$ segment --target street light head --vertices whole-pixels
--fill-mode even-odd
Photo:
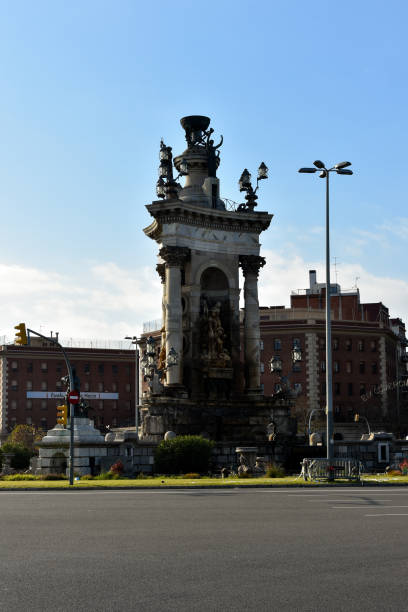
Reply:
[[[319,160],[317,160],[313,162],[315,166],[319,169],[324,169],[325,167],[323,162]]]
[[[300,173],[314,173],[318,170],[315,168],[301,168],[297,171]]]
[[[258,170],[258,180],[267,179],[268,177],[268,167],[264,164],[266,163],[262,162],[259,167]]]
[[[239,180],[239,183],[240,191],[246,191],[251,185],[251,175],[248,171],[247,169],[244,169]]]
[[[334,167],[337,171],[337,169],[342,169],[347,167],[351,165],[351,162],[345,161],[343,162],[341,162],[335,165]]]
[[[184,176],[188,175],[188,169],[189,171],[187,159],[183,158],[182,159],[179,165],[179,170],[181,175]]]
[[[339,174],[348,175],[352,175],[353,173],[353,171],[352,170],[344,169],[336,169],[336,173]]]
[[[320,179],[321,178],[325,178],[327,176],[327,172],[326,170],[322,170],[319,174]]]

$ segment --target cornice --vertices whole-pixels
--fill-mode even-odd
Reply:
[[[150,225],[143,230],[146,235],[155,240],[160,236],[164,224],[169,224],[178,223],[212,229],[219,229],[225,231],[245,233],[254,233],[259,234],[268,228],[274,215],[266,212],[238,212],[207,208],[178,200],[170,201],[156,201],[146,207],[149,212],[155,219]]]

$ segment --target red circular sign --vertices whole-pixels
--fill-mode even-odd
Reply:
[[[73,390],[68,393],[68,399],[71,404],[78,404],[80,400],[80,395],[78,391]]]

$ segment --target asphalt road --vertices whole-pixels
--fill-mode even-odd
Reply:
[[[130,611],[238,611],[242,610],[339,611],[377,611],[408,610],[408,488],[338,488],[334,489],[292,489],[152,491],[0,492],[1,533],[0,609],[10,611]]]

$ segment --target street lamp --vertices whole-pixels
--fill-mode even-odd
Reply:
[[[263,161],[258,168],[257,182],[254,190],[251,182],[251,175],[247,169],[245,168],[240,177],[239,182],[239,187],[241,192],[245,191],[246,193],[245,199],[247,200],[247,204],[242,206],[248,210],[253,211],[256,205],[256,201],[258,197],[256,193],[259,187],[259,181],[268,178],[268,168]]]
[[[336,172],[337,174],[352,175],[352,170],[346,169],[352,164],[346,161],[338,163],[331,168],[327,169],[322,161],[316,160],[314,163],[315,168],[300,168],[299,173],[314,173],[319,171],[319,176],[326,179],[326,384],[327,406],[326,410],[327,418],[327,458],[330,462],[333,458],[333,401],[332,378],[332,358],[331,335],[330,288],[330,252],[329,229],[329,176],[330,172]]]
[[[129,335],[124,338],[130,340],[135,347],[135,421],[136,435],[138,438],[139,416],[139,373],[140,355],[138,345],[138,338],[135,336],[130,337]]]
[[[297,395],[298,391],[297,392],[295,388],[293,391],[290,387],[290,382],[288,376],[282,376],[283,362],[280,356],[275,355],[269,360],[269,364],[270,372],[278,374],[279,378],[279,392],[285,391],[289,393],[293,397]],[[291,355],[293,364],[294,364],[302,360],[302,351],[300,346],[296,345],[292,350]]]
[[[156,184],[156,192],[158,197],[168,199],[177,198],[179,189],[181,188],[177,181],[180,176],[184,176],[188,174],[188,163],[186,159],[182,158],[179,164],[179,173],[177,177],[173,179],[173,165],[172,148],[164,144],[163,140],[161,140],[159,157],[160,163],[158,171],[159,173],[159,178]]]
[[[161,378],[166,371],[170,368],[178,365],[178,354],[174,347],[171,347],[166,357],[163,367],[157,367],[156,360],[157,360],[156,349],[156,340],[151,336],[149,336],[146,342],[146,349],[140,363],[145,381],[149,381],[149,385],[151,392],[153,389],[153,380],[156,373]]]

